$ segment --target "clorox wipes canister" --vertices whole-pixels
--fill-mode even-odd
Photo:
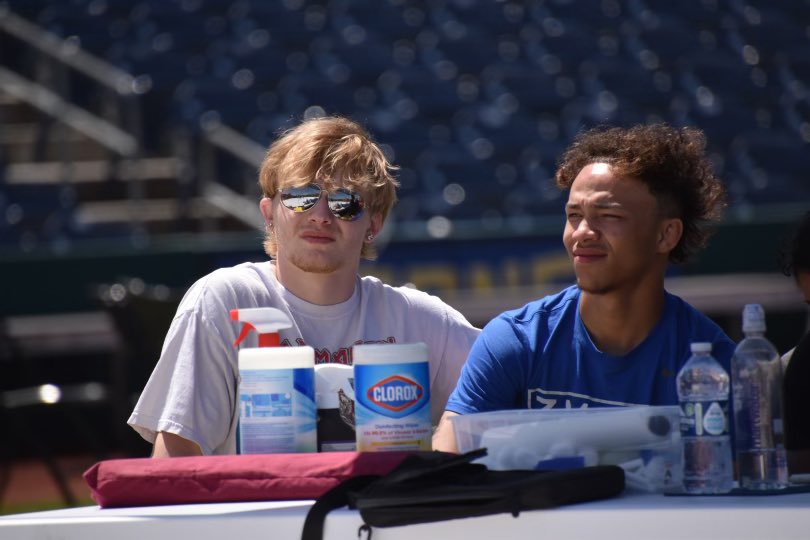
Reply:
[[[415,450],[431,451],[432,431],[430,413],[429,369],[427,348],[424,343],[405,344],[359,345],[353,348],[353,360],[355,384],[355,424],[357,451],[373,452]]]
[[[238,365],[240,378],[238,391],[239,419],[237,445],[240,454],[317,452],[314,359],[314,349],[309,346],[280,347],[279,330],[290,327],[291,323],[284,313],[274,308],[232,309],[230,319],[244,323],[241,333],[234,345],[238,346],[251,331],[255,330],[258,334],[259,348],[241,348],[238,355]]]

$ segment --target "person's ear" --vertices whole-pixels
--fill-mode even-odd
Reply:
[[[264,218],[266,228],[272,228],[273,224],[273,215],[272,198],[264,197],[260,201],[259,205],[262,214]]]
[[[377,213],[370,215],[370,220],[368,229],[366,233],[366,238],[368,241],[370,236],[372,239],[377,237],[382,228],[383,223],[381,215]]]
[[[668,218],[661,221],[657,246],[659,253],[669,253],[676,247],[683,234],[683,223],[681,219],[677,218]]]

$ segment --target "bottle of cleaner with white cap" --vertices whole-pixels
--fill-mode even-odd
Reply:
[[[230,314],[232,320],[244,323],[242,330],[234,345],[238,346],[252,330],[258,332],[259,348],[241,348],[238,355],[239,381],[238,393],[239,423],[237,434],[237,446],[239,454],[317,452],[314,359],[314,350],[311,346],[280,347],[279,330],[291,327],[291,322],[283,312],[274,308],[233,309]]]

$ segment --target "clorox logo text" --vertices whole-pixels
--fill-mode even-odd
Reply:
[[[367,396],[370,401],[376,405],[392,412],[399,412],[408,408],[418,402],[424,394],[424,388],[416,382],[400,375],[394,375],[380,381],[369,388],[367,392]]]

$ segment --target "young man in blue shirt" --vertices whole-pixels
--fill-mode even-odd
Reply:
[[[658,124],[623,128],[599,128],[581,133],[563,155],[555,177],[558,187],[569,190],[563,241],[573,266],[577,285],[502,314],[488,324],[475,342],[434,437],[434,449],[456,451],[449,416],[504,409],[533,408],[569,408],[634,405],[676,405],[675,377],[690,355],[690,342],[711,341],[714,354],[727,370],[735,345],[715,323],[663,287],[667,264],[682,262],[704,245],[709,235],[701,223],[719,220],[724,204],[724,190],[705,154],[705,138],[699,130]]]

